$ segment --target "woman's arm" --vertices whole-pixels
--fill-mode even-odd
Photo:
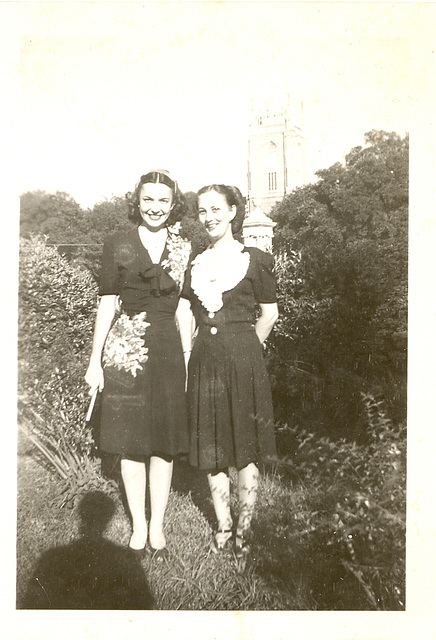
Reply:
[[[192,347],[192,338],[195,327],[194,317],[191,308],[190,301],[184,298],[180,298],[176,312],[176,318],[181,338],[182,346],[186,365],[189,359]]]
[[[103,370],[101,360],[103,348],[115,314],[118,302],[118,295],[102,295],[97,312],[94,331],[92,349],[89,366],[85,376],[85,381],[90,386],[89,395],[93,395],[97,388],[101,391],[104,385]]]
[[[277,303],[260,303],[259,305],[261,313],[255,324],[255,330],[258,337],[262,344],[266,339],[270,333],[279,316]]]

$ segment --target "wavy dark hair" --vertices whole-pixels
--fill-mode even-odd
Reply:
[[[214,191],[224,196],[229,207],[236,206],[236,212],[235,216],[231,222],[231,227],[233,235],[240,233],[245,215],[245,199],[238,188],[232,185],[215,184],[202,187],[197,193],[197,197],[207,192]]]
[[[137,223],[142,223],[139,206],[140,198],[140,193],[143,185],[147,183],[162,183],[166,185],[172,190],[173,196],[173,202],[170,216],[166,222],[166,226],[170,226],[181,219],[185,212],[185,200],[183,195],[179,188],[176,180],[174,180],[168,171],[160,169],[150,171],[142,176],[136,185],[134,192],[129,192],[125,195],[129,208],[128,218]]]

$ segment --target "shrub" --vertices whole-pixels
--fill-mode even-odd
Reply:
[[[288,440],[284,447],[289,451],[293,448],[293,452],[285,460],[284,465],[293,476],[316,489],[322,490],[323,500],[317,512],[313,514],[313,535],[324,539],[326,547],[339,557],[341,565],[358,580],[372,606],[384,610],[403,609],[405,602],[405,524],[406,502],[406,435],[404,426],[394,427],[387,417],[382,401],[362,392],[361,396],[367,419],[367,444],[358,444],[342,439],[336,442],[303,430],[286,426],[279,429],[279,438]]]
[[[45,238],[37,236],[21,241],[19,285],[19,389],[42,418],[51,418],[53,409],[67,411],[71,433],[67,436],[78,443],[81,439],[81,426],[86,404],[88,400],[83,377],[90,348],[96,308],[97,292],[96,285],[88,271],[71,264],[52,247],[47,247]]]
[[[27,411],[32,417],[31,423],[23,412],[19,429],[23,432],[36,448],[42,458],[58,476],[57,492],[53,500],[48,503],[60,508],[66,506],[70,508],[76,507],[84,496],[91,491],[101,490],[118,501],[119,493],[116,482],[112,479],[104,477],[101,472],[101,460],[85,451],[80,452],[65,436],[69,431],[65,413],[61,411],[59,416],[55,414],[50,424],[42,420],[40,416],[30,408],[26,407]]]
[[[45,237],[35,236],[21,241],[19,292],[19,406],[20,420],[31,440],[61,478],[62,504],[74,504],[75,499],[86,489],[99,488],[105,482],[100,476],[99,468],[100,462],[95,456],[94,439],[88,424],[84,420],[89,399],[84,378],[92,337],[95,316],[97,293],[96,285],[89,271],[70,263],[53,248],[47,246]]]
[[[295,190],[276,205],[271,214],[276,223],[274,246],[278,261],[279,304],[282,315],[272,345],[271,361],[274,381],[277,385],[276,400],[280,420],[324,423],[330,433],[353,423],[350,439],[354,438],[364,422],[358,391],[384,393],[388,411],[397,423],[405,420],[406,390],[408,179],[408,138],[392,133],[372,131],[365,135],[365,146],[352,149],[346,160],[318,173],[318,182]],[[287,402],[285,379],[293,391]]]
[[[366,421],[359,392],[383,394],[390,414],[399,422],[404,418],[405,400],[405,369],[404,348],[406,336],[406,303],[400,284],[380,302],[375,294],[367,292],[369,302],[354,303],[342,292],[334,292],[328,286],[321,297],[311,286],[307,263],[302,252],[289,250],[276,253],[276,274],[280,317],[269,343],[268,366],[271,379],[276,419],[281,422],[297,424],[303,423],[332,436],[344,436],[351,440],[365,438]],[[389,315],[389,301],[402,309],[402,316],[393,320]],[[364,289],[363,284],[360,288],[363,297]]]

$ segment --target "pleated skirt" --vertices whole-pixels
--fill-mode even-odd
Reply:
[[[185,367],[180,337],[174,319],[155,321],[147,328],[143,337],[143,343],[147,353],[147,360],[134,372],[111,365],[104,367],[104,388],[101,400],[100,446],[103,451],[128,455],[145,456],[155,453],[161,453],[171,456],[189,452],[189,440],[185,386]],[[129,342],[136,340],[128,330],[122,338],[124,352],[129,352]],[[130,350],[138,348],[133,345]]]
[[[202,326],[194,344],[188,370],[188,403],[190,438],[190,465],[211,471],[231,466],[241,469],[251,462],[262,462],[276,455],[271,391],[260,342],[252,325],[248,323],[230,323],[217,328]]]

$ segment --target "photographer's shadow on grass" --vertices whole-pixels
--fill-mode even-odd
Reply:
[[[81,523],[81,534],[79,538],[68,545],[53,548],[43,554],[37,564],[35,572],[30,580],[22,609],[63,609],[96,610],[105,609],[140,610],[153,608],[153,599],[140,561],[128,548],[117,545],[104,538],[103,534],[115,512],[115,505],[112,499],[99,490],[85,494],[78,507]]]

